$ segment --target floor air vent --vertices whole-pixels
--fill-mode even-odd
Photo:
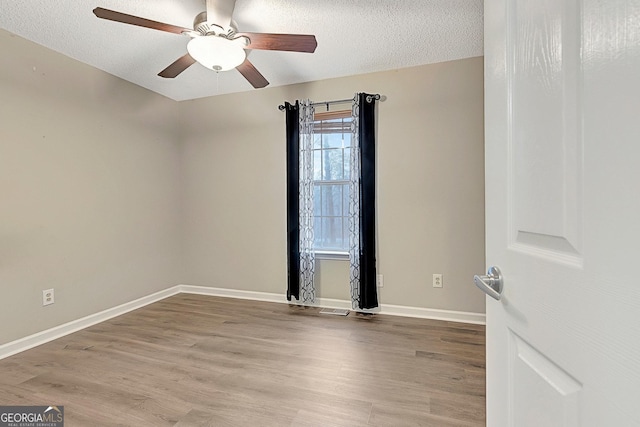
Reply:
[[[326,314],[342,316],[346,316],[351,312],[347,309],[322,309],[319,314]]]

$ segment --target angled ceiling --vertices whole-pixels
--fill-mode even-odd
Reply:
[[[239,31],[314,34],[319,44],[314,54],[254,50],[249,53],[250,60],[269,81],[271,87],[415,66],[483,55],[483,0],[237,0],[233,17]],[[174,79],[166,79],[156,76],[159,72],[185,53],[189,37],[98,19],[91,11],[97,6],[191,29],[194,17],[205,9],[205,0],[96,0],[88,1],[66,0],[1,0],[0,27],[34,42],[177,101],[255,90],[236,70],[216,73],[196,63]]]

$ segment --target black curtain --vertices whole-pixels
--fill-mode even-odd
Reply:
[[[361,176],[360,199],[361,216],[360,227],[360,295],[359,308],[365,309],[378,307],[376,271],[376,246],[375,213],[376,209],[375,190],[376,175],[375,170],[376,157],[375,140],[375,96],[364,93],[359,93],[359,138],[361,157]]]
[[[285,101],[286,129],[287,195],[287,253],[288,275],[287,300],[290,301],[292,296],[299,300],[300,284],[299,228],[299,104],[296,100],[295,106]]]

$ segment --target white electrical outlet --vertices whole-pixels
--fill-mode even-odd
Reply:
[[[52,288],[53,289],[43,290],[42,295],[42,305],[45,306],[49,305],[54,304],[54,289]]]
[[[382,288],[384,287],[384,283],[383,276],[382,274],[378,274],[377,277],[377,287]]]
[[[441,274],[433,274],[432,281],[433,287],[436,288],[442,288],[443,286],[443,275]]]

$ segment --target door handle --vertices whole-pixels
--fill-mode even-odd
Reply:
[[[474,281],[477,287],[479,288],[488,295],[496,300],[500,300],[503,288],[503,277],[498,267],[493,266],[488,269],[487,275],[480,276],[476,275],[474,277]]]

